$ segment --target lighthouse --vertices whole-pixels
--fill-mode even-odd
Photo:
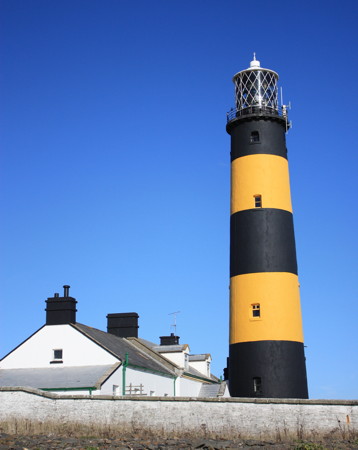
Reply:
[[[235,87],[235,106],[227,115],[226,131],[231,135],[231,205],[230,228],[230,341],[227,373],[229,382],[230,395],[234,397],[297,398],[308,398],[308,394],[296,254],[286,142],[285,136],[289,126],[286,107],[278,102],[278,74],[273,70],[262,68],[255,55],[249,66],[232,77]]]

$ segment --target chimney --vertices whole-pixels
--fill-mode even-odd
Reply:
[[[125,338],[130,337],[138,337],[138,321],[139,315],[133,311],[129,313],[116,313],[107,315],[107,332],[116,336]]]
[[[76,299],[69,296],[69,292],[70,286],[64,284],[64,293],[63,297],[59,297],[59,293],[55,293],[53,297],[49,297],[46,301],[46,325],[56,325],[63,324],[76,323],[76,303],[77,303]]]
[[[179,336],[175,336],[172,332],[170,336],[161,336],[160,339],[160,344],[161,346],[170,345],[179,345],[179,341],[180,337]]]

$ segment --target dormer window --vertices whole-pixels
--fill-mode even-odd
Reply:
[[[189,354],[185,353],[184,356],[184,369],[187,370],[189,369]]]
[[[250,137],[250,142],[251,144],[255,143],[259,143],[260,142],[260,138],[259,133],[258,131],[252,131]]]

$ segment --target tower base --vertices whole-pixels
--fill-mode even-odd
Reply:
[[[229,378],[229,389],[231,397],[253,397],[276,398],[293,398],[308,399],[308,394],[307,381],[303,343],[288,341],[257,341],[230,344],[230,351],[228,372]]]

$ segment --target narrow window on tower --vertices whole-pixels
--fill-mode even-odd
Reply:
[[[254,392],[257,396],[258,395],[262,394],[262,390],[261,377],[254,377],[253,380],[253,386]]]
[[[250,305],[252,306],[252,317],[255,318],[259,318],[261,316],[260,309],[260,304],[258,303]]]
[[[261,208],[262,206],[262,196],[260,195],[254,195],[255,208]]]
[[[250,143],[258,143],[260,142],[260,138],[259,133],[258,131],[252,131],[250,137]]]

